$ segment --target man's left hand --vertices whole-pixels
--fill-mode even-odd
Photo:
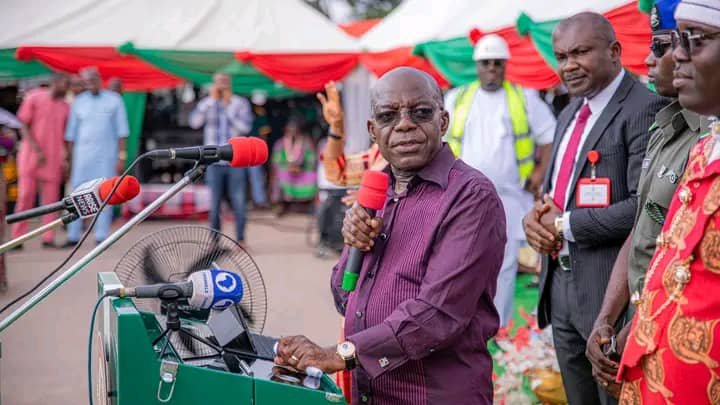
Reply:
[[[314,343],[304,336],[292,336],[281,338],[278,343],[278,347],[275,359],[275,363],[279,365],[292,367],[303,372],[308,367],[312,366],[320,369],[325,373],[333,373],[345,369],[345,362],[337,353],[335,347],[329,348],[323,348]]]
[[[555,226],[555,220],[557,217],[562,215],[562,211],[558,207],[549,195],[546,194],[543,198],[543,203],[546,208],[544,214],[540,217],[540,222],[544,228],[545,228],[554,235],[556,240],[560,240],[560,236]]]

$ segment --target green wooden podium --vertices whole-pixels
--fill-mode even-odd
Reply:
[[[155,346],[151,345],[153,341],[163,331],[154,314],[138,311],[131,299],[108,299],[98,312],[94,337],[93,374],[95,404],[130,405],[160,404],[183,405],[240,404],[254,405],[283,404],[309,405],[316,404],[346,404],[341,391],[327,375],[323,375],[319,388],[314,389],[277,381],[277,371],[272,362],[261,360],[248,360],[250,373],[236,373],[185,363],[176,358],[158,359],[162,340]],[[98,287],[100,293],[120,285],[115,273],[98,273]]]

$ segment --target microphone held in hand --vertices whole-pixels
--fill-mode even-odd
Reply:
[[[223,161],[229,162],[231,167],[246,167],[262,165],[268,160],[269,152],[266,142],[261,139],[253,137],[235,137],[230,139],[226,145],[216,145],[176,148],[154,150],[147,153],[146,156],[152,159],[175,159],[194,160],[204,164],[208,164]]]
[[[16,213],[6,217],[6,223],[10,224],[40,216],[57,211],[66,210],[76,214],[82,218],[90,217],[97,214],[102,203],[109,195],[115,185],[121,177],[117,176],[109,179],[99,178],[82,184],[72,191],[70,195],[57,202]],[[119,205],[136,197],[140,191],[140,184],[135,176],[126,176],[120,182],[118,187],[108,201],[108,205]]]
[[[154,298],[165,300],[187,299],[191,307],[202,309],[223,309],[240,301],[243,296],[243,285],[240,276],[231,272],[213,269],[194,272],[188,277],[188,281],[175,283],[163,283],[110,290],[107,295],[117,297]]]
[[[384,208],[389,182],[389,176],[383,172],[367,170],[363,175],[357,197],[358,204],[365,209],[371,217],[375,216],[376,211]],[[354,247],[351,247],[343,276],[342,285],[342,289],[349,292],[354,290],[358,280],[364,257],[364,252]]]

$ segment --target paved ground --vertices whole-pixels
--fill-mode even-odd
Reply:
[[[86,360],[87,340],[91,309],[96,299],[96,272],[111,271],[120,258],[140,237],[169,226],[181,224],[177,221],[153,221],[142,224],[1,334],[2,354],[0,361],[0,392],[3,405],[48,404],[87,404]],[[248,241],[250,253],[257,263],[263,275],[267,289],[269,308],[265,332],[270,335],[304,334],[326,346],[336,341],[339,329],[340,319],[335,312],[328,286],[328,279],[333,260],[316,258],[307,243],[305,230],[309,222],[309,217],[297,215],[277,220],[269,214],[253,214],[248,225]],[[0,296],[0,305],[4,305],[28,289],[60,263],[68,251],[42,249],[38,240],[26,245],[23,251],[10,253],[7,258],[10,288],[6,294]],[[78,253],[77,258],[88,252],[92,246],[92,241]],[[232,235],[231,223],[226,223],[225,228],[227,235]]]

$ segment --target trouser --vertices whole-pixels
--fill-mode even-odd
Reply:
[[[211,192],[210,216],[210,227],[219,232],[221,231],[221,204],[224,199],[229,202],[233,210],[236,232],[237,241],[244,241],[244,234],[246,222],[246,168],[234,168],[228,165],[213,164],[208,167],[205,180]]]
[[[577,296],[571,274],[572,270],[564,271],[558,267],[552,276],[551,295],[551,321],[554,344],[565,390],[569,405],[613,405],[618,403],[596,381],[592,375],[592,366],[585,354],[587,341],[582,335],[572,319],[572,312],[578,310],[576,306]]]
[[[518,267],[517,255],[522,243],[520,240],[509,239],[505,246],[504,256],[501,268],[497,280],[497,285],[496,294],[494,299],[494,303],[500,318],[500,326],[503,327],[512,319],[513,300]]]
[[[320,235],[320,243],[328,247],[338,250],[342,250],[343,246],[342,228],[343,222],[347,208],[341,199],[347,194],[347,189],[340,189],[336,190],[320,191],[326,194],[326,198],[321,202],[318,208],[317,215],[318,227]]]
[[[268,199],[266,190],[265,173],[264,166],[260,165],[247,168],[252,194],[252,198],[255,205],[268,205]]]
[[[109,234],[113,218],[113,206],[107,206],[100,214],[94,227],[95,231],[94,234],[95,241],[99,243],[105,240]],[[83,219],[79,219],[72,222],[67,226],[68,232],[67,238],[69,242],[78,242],[81,238],[84,227],[83,226]],[[78,186],[73,184],[71,187],[74,189]],[[93,218],[89,218],[91,221]]]
[[[17,212],[24,211],[33,208],[35,204],[36,193],[40,192],[40,202],[42,205],[54,203],[60,199],[60,180],[50,181],[37,179],[34,175],[24,175],[18,178],[18,195],[15,210]],[[12,238],[18,237],[28,232],[29,225],[27,221],[22,221],[12,226]],[[57,218],[57,214],[47,214],[42,217],[42,224],[48,224]],[[53,230],[44,233],[42,239],[47,242],[53,242],[55,234]]]

